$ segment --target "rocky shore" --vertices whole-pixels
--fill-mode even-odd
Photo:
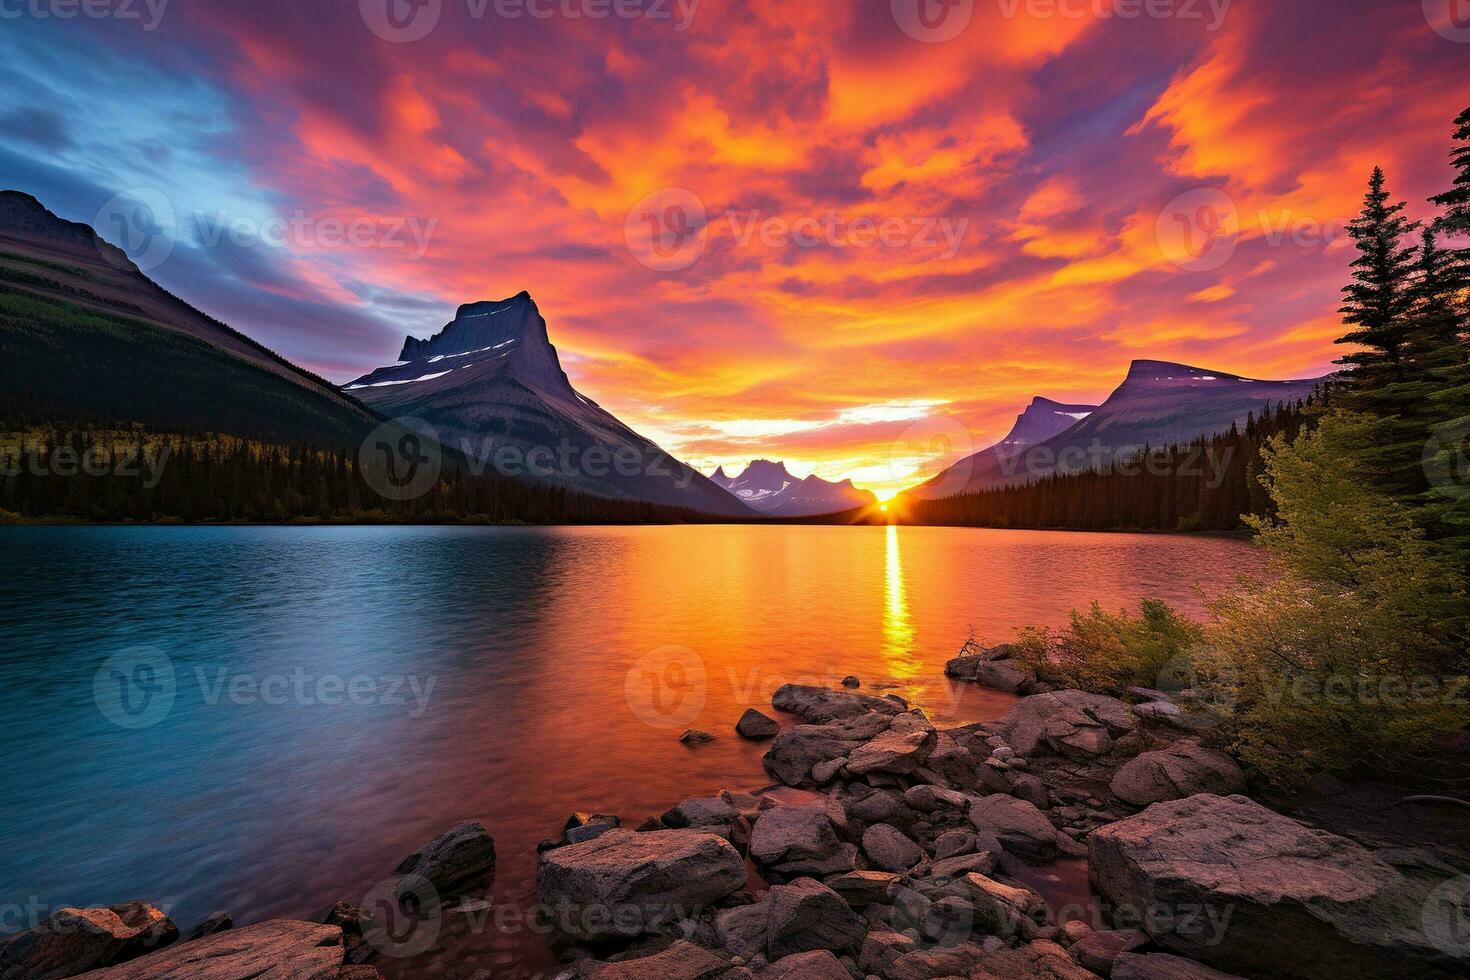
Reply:
[[[1245,776],[1230,757],[1201,743],[1187,705],[1154,691],[1130,691],[1131,702],[1067,689],[1030,693],[1000,720],[941,731],[899,697],[861,694],[843,690],[788,685],[776,691],[772,707],[802,720],[789,728],[753,709],[737,721],[738,737],[771,740],[764,767],[778,783],[810,793],[806,803],[736,792],[684,800],[632,830],[616,815],[575,814],[558,840],[544,842],[537,874],[538,914],[562,963],[558,977],[600,980],[1043,978],[1050,980],[1204,980],[1223,977],[1382,978],[1470,976],[1470,942],[1463,933],[1470,878],[1426,847],[1374,848],[1283,815],[1247,797]],[[64,909],[0,946],[0,978],[353,978],[376,977],[395,926],[344,902],[321,923],[275,920],[235,930],[221,913],[184,937],[161,910],[134,901],[104,909]],[[468,909],[495,866],[495,843],[486,827],[459,825],[401,862],[387,907],[417,921]],[[1025,884],[1029,869],[1085,858],[1097,900],[1091,908],[1056,909]],[[1018,690],[1038,688],[1002,647],[950,661],[950,676]]]

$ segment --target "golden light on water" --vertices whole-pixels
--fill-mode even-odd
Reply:
[[[896,524],[886,528],[885,573],[885,601],[883,621],[883,657],[893,676],[901,680],[910,680],[920,672],[921,666],[914,657],[914,631],[909,611]]]

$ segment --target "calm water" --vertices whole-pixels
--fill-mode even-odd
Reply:
[[[1057,623],[1095,597],[1113,607],[1155,595],[1198,613],[1200,599],[1260,562],[1250,545],[1218,539],[928,528],[677,527],[665,528],[14,528],[0,530],[0,615],[9,641],[0,647],[5,772],[0,844],[0,933],[25,925],[25,909],[154,899],[186,929],[214,909],[233,911],[238,924],[277,915],[319,917],[335,900],[362,896],[419,844],[464,819],[480,819],[497,838],[496,903],[522,903],[532,894],[536,841],[556,835],[572,810],[618,812],[634,824],[687,796],[764,786],[759,746],[738,739],[731,728],[745,706],[768,708],[771,690],[792,679],[835,684],[846,674],[909,697],[949,724],[992,718],[1006,711],[1010,697],[943,684],[942,667],[973,626],[984,641],[1004,641],[1023,623]],[[458,963],[491,968],[536,959],[514,926],[469,942]],[[717,742],[688,749],[677,738],[689,726],[714,732]]]

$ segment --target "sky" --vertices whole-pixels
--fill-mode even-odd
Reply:
[[[885,492],[926,478],[947,460],[996,442],[1034,395],[1087,404],[1107,397],[1135,358],[1166,359],[1257,378],[1313,377],[1330,371],[1351,244],[1343,234],[1376,164],[1416,218],[1448,183],[1451,121],[1470,99],[1470,2],[1461,0],[467,0],[0,0],[0,187],[20,189],[123,246],[165,288],[337,383],[395,361],[405,335],[427,336],[451,319],[458,304],[532,292],[574,385],[635,428],[706,471],[762,457]]]

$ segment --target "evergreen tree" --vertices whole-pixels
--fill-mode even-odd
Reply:
[[[1353,281],[1343,290],[1347,300],[1340,311],[1352,329],[1337,342],[1366,348],[1346,355],[1337,362],[1347,368],[1342,374],[1350,407],[1387,414],[1377,402],[1377,393],[1391,382],[1403,380],[1407,318],[1412,302],[1408,286],[1414,265],[1414,249],[1403,244],[1404,237],[1416,227],[1403,214],[1405,202],[1390,203],[1391,196],[1385,188],[1386,178],[1381,168],[1374,168],[1362,212],[1347,228],[1360,253],[1353,263]]]

